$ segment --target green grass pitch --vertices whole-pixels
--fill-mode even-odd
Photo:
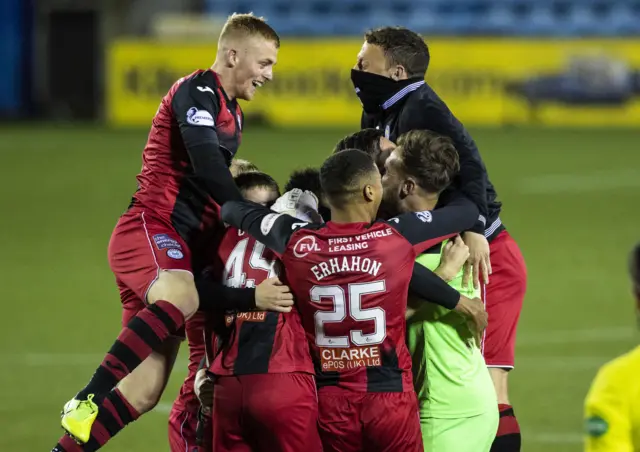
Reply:
[[[525,452],[570,452],[581,450],[582,402],[589,383],[599,365],[638,343],[626,269],[627,252],[640,235],[640,153],[637,148],[640,132],[604,130],[484,129],[473,131],[505,208],[502,218],[523,249],[529,272],[529,286],[519,330],[516,369],[511,376],[511,398],[522,425]],[[3,326],[0,330],[0,451],[49,451],[60,435],[59,412],[64,402],[83,386],[119,331],[120,313],[118,294],[107,264],[106,249],[110,233],[135,188],[135,175],[141,166],[140,153],[148,133],[144,130],[116,131],[97,127],[20,125],[0,127],[0,270]],[[239,156],[249,159],[284,183],[289,172],[296,167],[319,164],[347,130],[273,130],[248,127]],[[152,452],[167,451],[167,411],[185,374],[184,349],[161,405],[115,439],[105,450]]]

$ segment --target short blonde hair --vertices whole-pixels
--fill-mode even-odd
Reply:
[[[258,17],[250,13],[243,14],[233,13],[228,18],[222,29],[220,36],[220,41],[226,38],[238,36],[242,37],[251,36],[259,36],[274,42],[278,49],[280,46],[280,38],[274,29],[266,23],[265,17]]]
[[[230,171],[233,177],[236,177],[242,174],[253,172],[259,172],[258,167],[254,164],[246,160],[242,159],[233,159],[230,167]]]

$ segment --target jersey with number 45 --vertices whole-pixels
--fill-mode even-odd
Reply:
[[[223,346],[209,368],[216,376],[298,372],[313,373],[314,370],[299,313],[296,309],[289,313],[280,313],[254,310],[249,312],[230,312],[225,315],[226,326],[232,329],[228,343]],[[279,263],[276,254],[247,233],[230,226],[226,231],[217,250],[216,260],[222,275],[222,283],[230,287],[241,288],[254,288],[268,278],[278,276]]]
[[[410,357],[405,341],[405,317],[408,289],[416,256],[428,248],[473,226],[478,214],[476,206],[464,198],[459,199],[438,210],[404,214],[387,221],[342,224],[331,222],[319,225],[306,224],[286,214],[277,214],[264,207],[245,202],[227,202],[222,209],[222,220],[246,231],[275,252],[284,266],[286,283],[291,287],[307,338],[310,342],[318,386],[324,391],[385,392],[413,392]]]

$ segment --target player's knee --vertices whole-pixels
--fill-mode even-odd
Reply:
[[[499,404],[510,404],[509,400],[508,391],[508,377],[509,373],[508,369],[490,367],[489,370],[494,386]]]
[[[193,276],[191,273],[182,271],[162,271],[147,293],[147,303],[152,304],[159,300],[164,300],[174,305],[182,312],[186,319],[190,317],[198,310],[199,304],[198,296]]]

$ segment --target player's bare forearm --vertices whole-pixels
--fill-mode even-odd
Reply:
[[[451,287],[441,278],[432,272],[427,268],[419,264],[415,264],[411,281],[410,282],[410,292],[423,301],[427,302],[431,302],[451,310],[455,308],[460,298],[459,292]]]

